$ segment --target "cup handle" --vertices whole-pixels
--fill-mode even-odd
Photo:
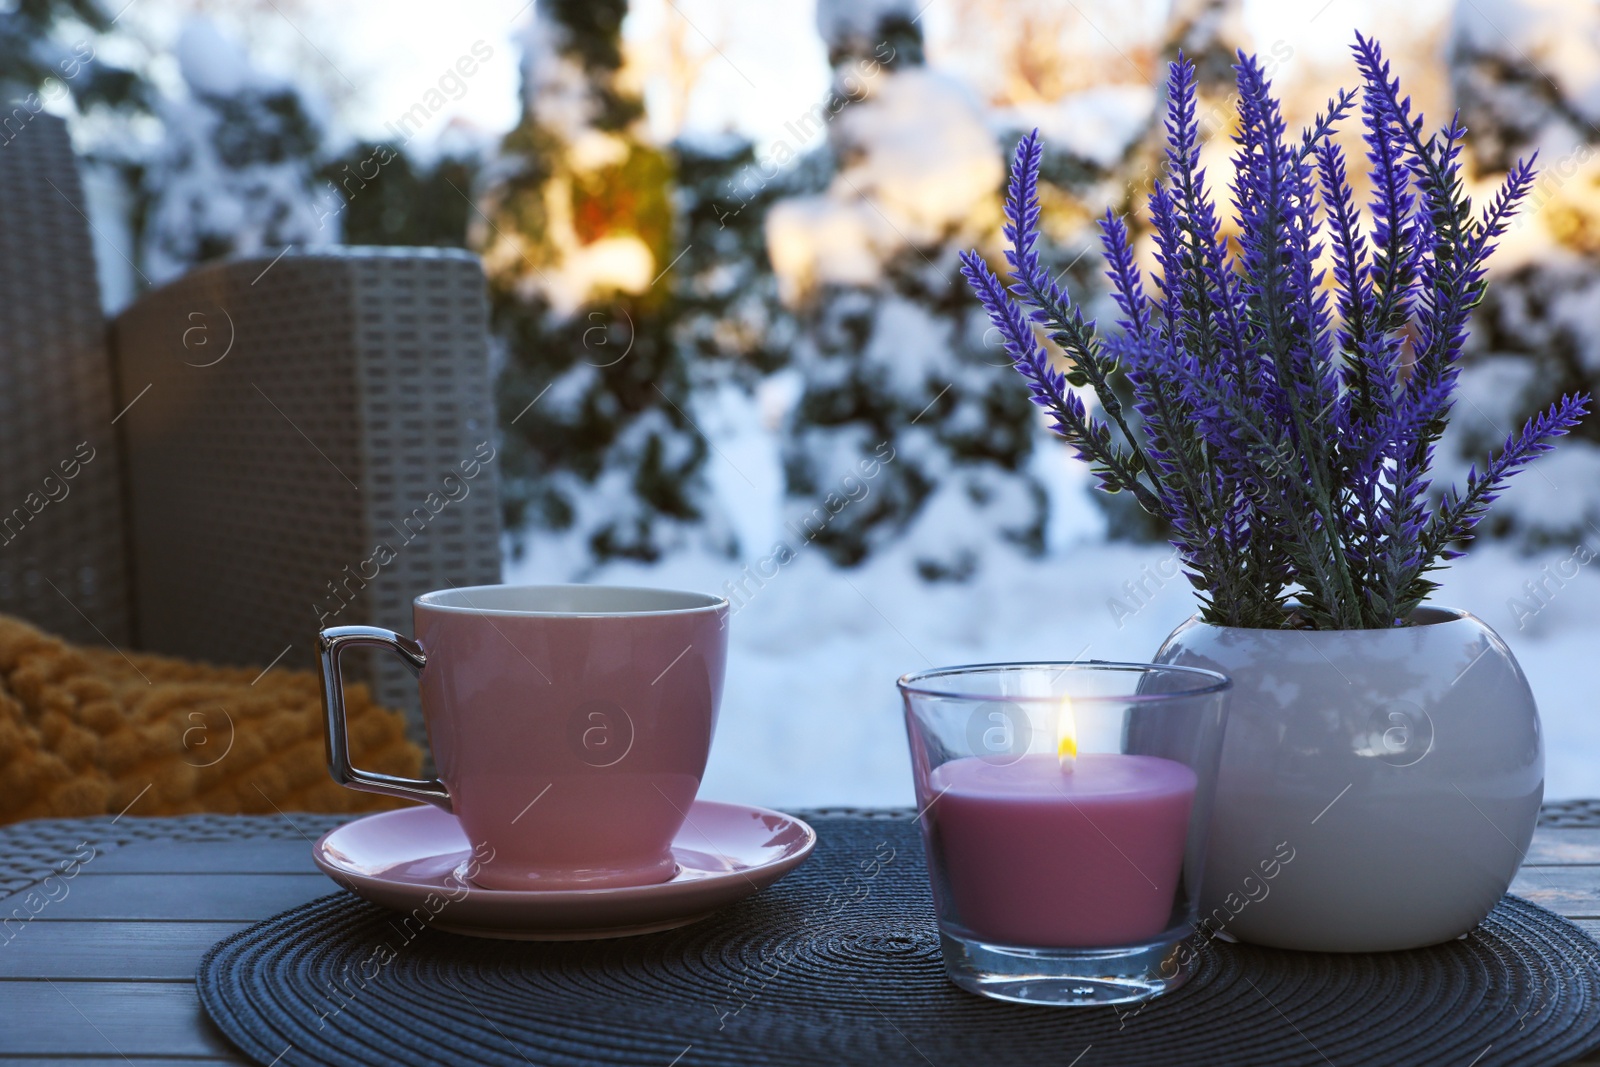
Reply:
[[[395,652],[414,674],[420,674],[426,665],[426,657],[420,645],[412,639],[380,627],[349,625],[328,628],[319,632],[317,640],[325,711],[325,731],[328,765],[333,778],[340,785],[357,790],[434,804],[448,812],[453,810],[450,795],[440,779],[413,779],[360,769],[353,766],[350,759],[340,658],[344,649],[358,647],[379,647]]]

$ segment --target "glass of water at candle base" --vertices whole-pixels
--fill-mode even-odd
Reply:
[[[1194,969],[1197,955],[1182,944],[1195,930],[1201,873],[1231,681],[1224,675],[1192,668],[1090,661],[950,667],[900,678],[921,823],[947,973],[960,988],[998,999],[1032,1004],[1103,1005],[1141,1000],[1182,986]]]

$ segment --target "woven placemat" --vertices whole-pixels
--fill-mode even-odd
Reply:
[[[198,970],[198,991],[207,1014],[239,1049],[263,1065],[656,1065],[840,1064],[889,1065],[1045,1064],[1086,1067],[1127,1064],[1333,1065],[1448,1063],[1479,1066],[1563,1064],[1600,1045],[1600,947],[1565,919],[1510,896],[1467,938],[1429,949],[1383,955],[1328,955],[1284,952],[1213,942],[1189,985],[1138,1010],[1033,1008],[990,1001],[955,989],[944,974],[915,823],[830,816],[813,820],[821,841],[809,862],[776,886],[693,926],[655,935],[582,943],[500,942],[425,930],[409,940],[396,915],[340,892],[262,922],[215,945]]]

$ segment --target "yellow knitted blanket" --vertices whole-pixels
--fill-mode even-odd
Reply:
[[[70,645],[15,618],[0,616],[0,824],[31,818],[108,814],[265,813],[296,811],[357,812],[397,806],[386,798],[337,787],[326,771],[319,682],[311,672],[274,669],[258,676],[254,669],[217,667],[160,656]],[[372,703],[364,685],[346,689],[350,740],[354,763],[366,769],[416,777],[422,760],[418,748],[405,739],[402,715]]]

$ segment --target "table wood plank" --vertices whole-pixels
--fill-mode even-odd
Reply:
[[[338,886],[322,874],[249,874],[215,873],[172,875],[150,874],[97,874],[87,869],[68,884],[68,895],[45,905],[31,922],[74,920],[256,921],[338,890]]]
[[[245,839],[207,842],[199,841],[139,842],[111,850],[84,866],[83,871],[98,873],[165,873],[178,874],[226,873],[314,874],[319,872],[311,857],[311,844],[304,840]]]
[[[229,1046],[203,1018],[193,984],[38,980],[0,983],[0,1055],[74,1055],[87,1057],[190,1056],[229,1060]]]
[[[255,1067],[248,1060],[238,1057],[232,1059],[152,1057],[89,1057],[69,1056],[65,1057],[9,1056],[0,1053],[0,1067]]]
[[[1509,891],[1570,919],[1600,919],[1600,869],[1584,866],[1523,867],[1513,883]]]
[[[1564,866],[1590,864],[1600,866],[1600,830],[1588,829],[1562,829],[1542,828],[1537,830],[1527,853],[1526,865],[1536,866],[1555,865]],[[1600,881],[1600,871],[1596,871],[1596,878]]]
[[[0,980],[31,978],[162,981],[192,982],[202,956],[215,942],[247,927],[250,923],[192,922],[61,922],[37,921],[14,929],[14,937],[0,946]]]

